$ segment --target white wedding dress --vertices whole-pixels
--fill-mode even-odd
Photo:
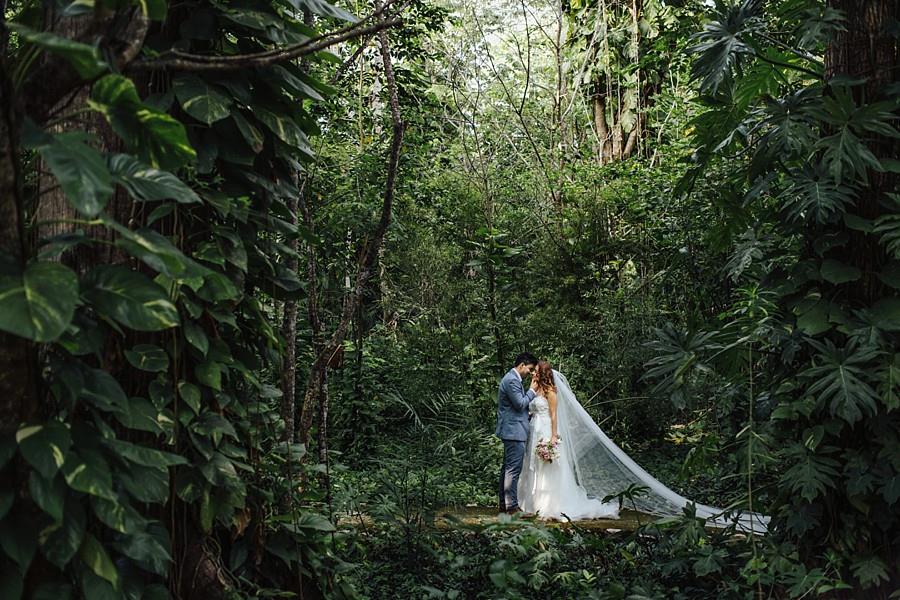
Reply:
[[[532,414],[522,473],[519,480],[518,491],[519,504],[524,511],[534,513],[541,519],[573,520],[618,517],[618,502],[603,503],[598,499],[588,497],[587,491],[577,483],[567,455],[568,446],[565,439],[561,439],[558,448],[559,458],[549,463],[536,455],[536,448],[538,441],[551,439],[552,429],[549,404],[545,396],[534,397],[528,409]]]
[[[618,501],[603,503],[602,498],[619,494],[631,488],[633,497],[624,500],[624,508],[660,516],[681,516],[688,504],[693,504],[695,515],[706,520],[707,525],[717,527],[735,526],[736,530],[758,534],[766,534],[769,518],[756,512],[719,508],[692,502],[665,486],[633,461],[625,452],[609,439],[576,399],[564,375],[554,370],[554,380],[557,390],[557,433],[560,439],[559,459],[549,463],[536,456],[535,449],[537,441],[551,438],[551,424],[549,408],[546,398],[539,396],[534,398],[530,407],[533,414],[518,489],[519,505],[527,512],[537,513],[540,517],[562,519],[614,518],[618,516]]]

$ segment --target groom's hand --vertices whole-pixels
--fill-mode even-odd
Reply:
[[[531,381],[530,389],[536,392],[538,389],[538,385],[537,378],[533,377]]]

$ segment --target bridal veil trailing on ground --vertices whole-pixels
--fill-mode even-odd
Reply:
[[[589,495],[599,499],[620,493],[633,484],[647,488],[646,493],[634,496],[634,507],[641,512],[662,516],[675,516],[683,514],[683,509],[691,502],[667,487],[648,473],[634,461],[606,435],[577,401],[564,375],[554,369],[554,378],[557,391],[558,433],[563,443],[568,445],[567,457],[580,485],[586,489]],[[770,517],[755,512],[731,510],[696,503],[696,516],[706,519],[708,525],[725,528],[733,523],[739,531],[765,534]],[[626,500],[625,507],[631,506],[631,500]]]

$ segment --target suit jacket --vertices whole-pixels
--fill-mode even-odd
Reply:
[[[522,381],[513,368],[501,380],[498,393],[497,424],[495,434],[501,439],[505,440],[526,441],[529,429],[528,407],[535,394],[533,390],[525,391]]]

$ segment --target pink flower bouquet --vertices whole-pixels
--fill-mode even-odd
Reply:
[[[558,448],[560,441],[559,437],[553,444],[550,440],[542,439],[537,442],[535,450],[538,457],[546,462],[552,462],[554,460],[559,458],[559,452]]]

